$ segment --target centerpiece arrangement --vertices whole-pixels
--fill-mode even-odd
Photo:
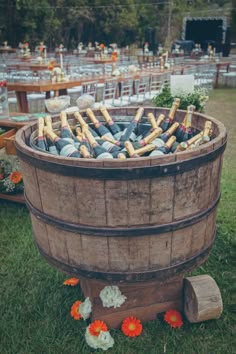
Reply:
[[[28,42],[24,43],[20,43],[19,47],[20,49],[20,53],[22,57],[26,59],[31,57],[31,53],[30,49],[29,44]]]

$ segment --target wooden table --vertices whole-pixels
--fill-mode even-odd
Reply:
[[[25,70],[29,70],[37,72],[37,71],[44,70],[48,70],[48,64],[24,63],[17,63],[15,64],[7,64],[7,70]],[[57,63],[55,66],[59,66]]]
[[[67,94],[67,89],[82,85],[83,83],[96,80],[100,83],[104,83],[107,79],[116,78],[108,75],[102,75],[101,77],[92,79],[85,79],[71,80],[55,83],[53,83],[50,81],[22,82],[17,82],[11,83],[10,81],[7,85],[9,91],[15,91],[18,103],[19,111],[23,113],[29,113],[29,110],[27,98],[27,93],[32,92],[38,92],[42,93],[45,92],[45,98],[50,98],[51,91],[53,91],[55,95],[63,95]],[[121,81],[129,77],[135,79],[136,79],[141,75],[137,74],[130,74],[130,76],[125,75],[124,77],[119,77],[117,81]]]
[[[110,58],[106,59],[94,59],[92,60],[94,64],[110,64],[115,62]]]
[[[50,81],[46,81],[24,82],[20,82],[8,83],[7,86],[9,91],[15,91],[18,103],[19,111],[25,113],[29,113],[29,110],[27,98],[27,93],[32,92],[38,92],[42,93],[45,92],[45,98],[49,98],[52,90],[57,95],[61,95],[66,94],[66,89],[81,85],[82,80],[68,80],[70,81],[65,81],[57,83],[53,83]]]
[[[0,53],[2,54],[15,53],[16,51],[16,49],[15,48],[7,47],[0,47]]]
[[[118,82],[121,82],[127,79],[131,79],[135,80],[139,79],[141,75],[146,73],[149,74],[153,73],[157,73],[161,75],[165,73],[171,73],[175,72],[176,67],[181,70],[182,67],[177,66],[169,69],[151,68],[153,69],[144,69],[143,71],[139,71],[135,73],[131,73],[123,75],[116,77],[108,75],[103,75],[99,77],[94,78],[78,79],[73,79],[66,81],[55,83],[50,82],[52,81],[41,81],[41,80],[33,82],[9,82],[7,86],[9,91],[15,91],[18,103],[19,111],[23,113],[29,113],[29,110],[27,98],[27,93],[32,92],[38,92],[42,93],[45,92],[45,98],[50,98],[51,91],[53,91],[55,95],[63,95],[67,94],[67,89],[82,85],[84,83],[95,80],[99,83],[104,83],[108,79],[117,78]]]

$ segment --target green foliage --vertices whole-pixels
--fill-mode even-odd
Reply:
[[[153,98],[152,101],[157,107],[165,107],[170,108],[172,105],[175,98],[180,98],[180,102],[179,109],[181,109],[186,110],[188,105],[193,105],[196,107],[196,111],[200,112],[204,112],[205,105],[208,99],[208,96],[206,95],[206,91],[202,89],[194,89],[194,93],[174,95],[176,96],[171,95],[170,87],[164,87],[161,93]]]
[[[9,1],[0,0],[0,42],[7,40],[10,45],[17,46],[19,42],[30,41],[30,47],[34,48],[40,41],[44,40],[49,49],[53,49],[61,42],[68,48],[75,48],[80,40],[87,43],[89,41],[99,41],[107,44],[115,42],[122,46],[134,43],[143,44],[155,29],[157,42],[164,44],[167,32],[169,3],[168,1],[119,0],[92,0],[37,0],[7,0]],[[204,0],[187,1],[175,0],[173,3],[173,9],[171,25],[171,39],[180,38],[183,17],[188,13],[190,16],[198,11],[198,15],[205,16],[209,15],[209,10],[218,15],[219,6],[230,3],[230,0],[214,0],[209,3]]]

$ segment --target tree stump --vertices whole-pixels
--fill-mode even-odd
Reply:
[[[222,300],[220,291],[215,281],[211,276],[207,275],[202,275],[198,276],[188,277],[184,279],[184,311],[187,318],[191,323],[195,323],[213,319],[219,318],[222,312],[223,308]]]

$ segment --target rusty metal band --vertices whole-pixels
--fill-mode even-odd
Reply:
[[[173,162],[168,164],[138,167],[114,167],[109,168],[107,167],[95,167],[89,166],[89,167],[59,163],[55,157],[55,161],[41,160],[39,156],[34,156],[26,153],[16,141],[16,148],[18,157],[30,165],[42,170],[56,174],[89,179],[89,178],[103,180],[126,180],[139,179],[154,178],[179,174],[192,170],[213,161],[224,152],[226,145],[226,140],[223,144],[214,150],[202,155],[186,160]]]
[[[208,208],[201,212],[193,215],[189,217],[171,223],[159,225],[152,225],[138,226],[122,228],[118,227],[114,228],[110,227],[92,226],[87,225],[70,223],[54,217],[44,213],[35,208],[31,203],[25,194],[26,205],[32,214],[40,221],[47,224],[55,227],[62,230],[74,233],[94,236],[115,237],[133,237],[151,235],[159,235],[159,234],[173,231],[187,227],[199,222],[210,214],[215,210],[220,199],[220,193],[217,197],[212,204]]]
[[[204,263],[208,257],[210,252],[216,236],[216,232],[215,231],[213,240],[211,244],[206,248],[193,257],[188,259],[183,262],[162,269],[140,272],[115,272],[99,271],[87,270],[80,266],[76,267],[58,260],[50,256],[43,251],[37,243],[37,246],[42,256],[46,259],[49,264],[63,272],[76,276],[81,276],[90,279],[97,279],[104,280],[110,282],[116,282],[123,281],[127,283],[136,282],[141,282],[145,281],[158,280],[163,281],[173,277],[182,273],[188,272],[194,269]]]

